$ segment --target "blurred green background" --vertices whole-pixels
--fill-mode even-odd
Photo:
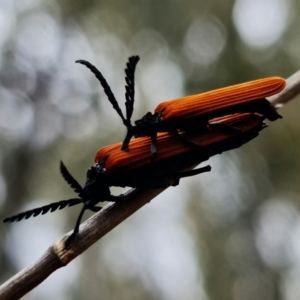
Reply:
[[[63,160],[76,179],[84,184],[86,171],[92,165],[95,153],[100,147],[123,140],[125,129],[120,119],[107,100],[97,80],[85,67],[74,63],[78,59],[86,59],[96,65],[103,73],[123,108],[125,88],[124,69],[128,56],[137,54],[142,57],[136,71],[136,102],[133,120],[139,118],[162,101],[254,79],[270,76],[288,77],[300,68],[300,2],[296,0],[267,0],[205,1],[197,0],[154,1],[0,0],[0,219],[21,211],[64,199],[73,198],[74,194],[59,174],[59,160]],[[152,299],[254,300],[285,299],[292,300],[300,298],[300,166],[299,153],[300,99],[296,99],[279,111],[285,118],[269,125],[258,138],[239,149],[211,158],[212,172],[183,180],[178,188],[170,188],[115,229],[69,265],[55,273],[23,299]],[[73,228],[80,208],[72,208],[13,224],[0,224],[0,283],[4,282],[18,271],[35,261],[51,244]],[[121,193],[122,189],[113,189],[114,194]]]

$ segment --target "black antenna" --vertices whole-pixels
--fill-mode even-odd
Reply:
[[[31,216],[35,217],[41,214],[45,214],[49,212],[53,212],[57,210],[58,209],[60,210],[68,206],[73,206],[84,202],[84,198],[85,194],[83,189],[81,186],[74,178],[69,172],[61,160],[60,165],[60,171],[63,177],[66,181],[78,195],[81,198],[72,198],[68,200],[60,200],[62,201],[52,203],[41,207],[26,211],[4,219],[3,221],[4,223],[11,222],[20,221],[23,219],[27,219],[31,217]]]
[[[35,217],[41,214],[45,214],[49,212],[53,212],[57,210],[58,209],[60,210],[68,206],[73,206],[82,203],[83,201],[82,199],[74,198],[68,200],[64,200],[46,205],[41,207],[26,211],[4,219],[3,221],[4,223],[21,221],[23,219],[27,219],[31,217]]]
[[[106,80],[98,69],[93,65],[87,61],[83,60],[77,60],[76,63],[79,63],[86,66],[87,68],[91,70],[91,71],[99,81],[103,88],[106,95],[107,95],[108,99],[121,118],[125,126],[127,126],[126,123],[126,121],[122,112],[114,95],[111,89]]]
[[[62,161],[60,161],[60,171],[63,177],[66,181],[71,187],[78,195],[79,197],[84,198],[84,194],[85,194],[83,189],[81,186],[69,172],[68,170]]]
[[[126,65],[125,73],[126,75],[125,80],[127,85],[125,87],[126,91],[125,96],[126,100],[125,104],[126,108],[126,120],[127,124],[124,124],[129,128],[131,124],[131,119],[134,108],[135,85],[135,81],[134,78],[136,66],[139,60],[139,56],[133,56],[131,57],[130,57]]]

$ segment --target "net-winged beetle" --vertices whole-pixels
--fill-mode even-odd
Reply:
[[[187,138],[191,138],[202,145],[201,150],[189,145],[184,145],[175,137],[168,133],[161,133],[157,136],[159,155],[154,158],[149,155],[149,148],[150,140],[144,137],[133,139],[131,146],[131,151],[127,152],[120,151],[120,143],[104,147],[97,152],[95,159],[95,165],[88,170],[86,182],[83,188],[73,177],[61,161],[60,169],[62,176],[79,197],[53,203],[14,215],[3,220],[5,223],[18,221],[49,212],[82,203],[83,206],[78,218],[72,236],[68,239],[69,243],[73,237],[78,233],[80,224],[84,211],[88,209],[94,212],[101,210],[101,207],[97,206],[98,202],[109,201],[117,202],[124,200],[124,195],[112,196],[110,190],[110,186],[119,186],[159,188],[170,186],[176,186],[181,178],[191,176],[210,171],[210,166],[187,171],[185,169],[200,163],[210,158],[209,157],[240,146],[257,136],[260,130],[267,126],[263,123],[263,118],[256,114],[247,113],[228,116],[211,120],[215,124],[233,126],[239,129],[239,132],[235,132],[225,131],[216,127],[207,126],[201,134],[197,133],[191,133],[187,134]]]
[[[149,112],[140,119],[132,123],[131,119],[134,107],[135,88],[134,85],[134,77],[136,66],[139,60],[139,56],[132,56],[129,59],[125,69],[126,91],[125,95],[126,119],[124,116],[114,95],[105,79],[99,70],[93,65],[87,61],[83,60],[77,60],[76,62],[84,65],[89,68],[100,82],[110,102],[121,118],[127,129],[127,133],[121,147],[122,150],[128,150],[129,144],[132,137],[151,136],[151,155],[157,154],[156,144],[157,132],[170,132],[179,138],[183,142],[192,144],[197,147],[202,145],[198,145],[193,141],[182,137],[178,134],[178,130],[187,132],[204,130],[208,124],[211,124],[210,120],[214,118],[232,114],[249,112],[254,113],[259,113],[269,120],[273,121],[281,117],[265,98],[278,93],[285,87],[285,80],[279,77],[272,77],[256,80],[227,87],[199,94],[168,101],[159,104],[156,108],[154,113]]]

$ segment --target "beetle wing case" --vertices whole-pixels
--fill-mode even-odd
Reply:
[[[159,114],[160,112],[163,121],[172,123],[181,122],[202,116],[208,119],[215,117],[234,113],[249,112],[258,112],[254,102],[263,100],[268,101],[264,99],[279,92],[284,88],[286,84],[285,80],[279,77],[270,77],[268,78],[256,80],[219,89],[195,95],[185,97],[160,103],[155,109],[155,113]],[[279,115],[274,111],[275,115],[270,117],[269,119],[273,120],[277,119]]]
[[[208,126],[201,134],[185,134],[185,137],[198,143],[200,147],[196,149],[193,146],[185,145],[174,136],[167,133],[158,134],[157,141],[158,154],[155,158],[149,154],[149,149],[151,141],[149,137],[137,138],[131,141],[130,151],[126,152],[120,151],[120,143],[108,146],[101,149],[96,153],[95,162],[98,163],[105,162],[105,167],[106,171],[103,175],[109,184],[116,186],[128,186],[137,187],[145,185],[147,182],[160,181],[168,175],[182,170],[190,166],[206,160],[211,156],[240,146],[258,135],[258,132],[265,127],[261,117],[256,114],[246,113],[222,117],[211,120],[211,122],[227,127],[233,126],[240,131],[234,133],[224,129],[212,128]]]

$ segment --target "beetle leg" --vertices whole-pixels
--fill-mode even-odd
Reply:
[[[213,129],[218,129],[222,131],[234,134],[239,134],[241,133],[241,129],[237,127],[232,126],[218,123],[215,123],[211,122],[213,123],[208,123],[208,126]]]
[[[211,171],[211,166],[207,165],[207,166],[196,169],[191,170],[187,171],[179,172],[171,176],[170,176],[174,181],[174,183],[170,185],[174,186],[178,185],[181,178],[193,176],[197,175],[202,173]]]
[[[106,200],[113,202],[119,202],[125,199],[126,196],[123,194],[122,194],[118,196],[110,195],[108,199]]]
[[[76,222],[76,224],[72,234],[68,237],[65,243],[66,248],[68,248],[68,247],[74,238],[78,233],[79,232],[79,228],[81,221],[82,218],[84,213],[87,208],[84,204]]]
[[[187,145],[190,145],[199,149],[201,149],[201,145],[200,144],[189,139],[179,134],[177,130],[175,130],[171,132],[174,136],[176,136],[179,140]]]
[[[207,165],[207,166],[191,170],[178,173],[177,173],[179,177],[178,178],[190,177],[191,176],[197,175],[205,172],[210,172],[211,170],[211,166]]]
[[[172,186],[177,186],[179,183],[181,178],[188,177],[211,171],[211,167],[209,165],[207,166],[196,169],[187,171],[179,172],[166,176],[166,178],[161,182],[152,182],[148,184],[141,186],[144,188],[166,188]]]
[[[165,181],[159,182],[153,182],[139,186],[139,188],[144,188],[148,189],[155,188],[166,188],[170,186],[171,185],[167,179]],[[173,177],[172,180],[173,182]]]
[[[282,119],[282,117],[271,104],[267,99],[261,99],[261,101],[257,101],[256,105],[253,105],[252,107],[252,111],[258,112],[260,114],[264,116],[264,118],[266,118],[271,121],[274,121],[278,119]]]
[[[97,212],[98,212],[103,208],[99,206],[92,206],[94,207],[89,207],[90,210],[96,213]]]

